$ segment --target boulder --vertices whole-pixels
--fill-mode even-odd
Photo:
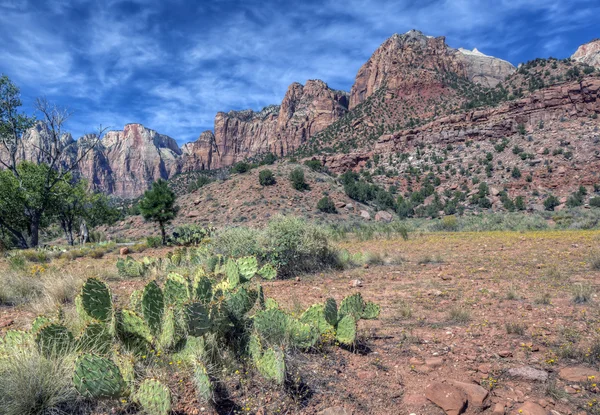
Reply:
[[[511,412],[516,415],[548,415],[548,411],[536,403],[528,401],[519,406],[515,411]]]
[[[123,247],[119,249],[121,250],[119,251],[121,256],[129,255],[130,251],[128,247]]]
[[[546,371],[533,368],[529,366],[521,366],[523,367],[512,368],[507,371],[509,376],[523,380],[544,382],[548,380],[548,374]]]
[[[596,371],[596,370],[581,366],[575,366],[571,367],[567,367],[560,369],[559,373],[559,377],[564,380],[571,382],[586,382],[589,380],[595,380],[594,384],[600,382],[600,372]]]
[[[459,415],[465,411],[467,404],[467,395],[460,389],[447,383],[434,382],[426,387],[425,394],[426,398],[444,410],[447,415]]]
[[[489,394],[488,390],[477,384],[472,383],[468,383],[457,381],[451,380],[447,383],[460,389],[467,395],[468,399],[469,406],[484,407],[485,405],[485,401]]]
[[[391,222],[393,219],[393,215],[390,213],[386,211],[378,211],[375,216],[375,221],[382,222]]]
[[[360,211],[360,215],[363,219],[368,220],[372,219],[371,218],[371,216],[368,211],[364,210],[362,210]]]

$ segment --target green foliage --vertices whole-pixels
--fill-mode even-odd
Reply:
[[[151,189],[146,191],[139,203],[139,208],[141,213],[145,220],[149,221],[153,221],[159,224],[162,236],[163,244],[166,244],[166,238],[165,225],[171,221],[176,217],[179,207],[175,205],[176,197],[175,193],[170,189],[166,181],[160,179],[153,183]]]
[[[268,280],[272,280],[276,278],[277,276],[277,271],[274,266],[269,263],[266,263],[258,272],[259,275],[263,278]]]
[[[337,213],[337,210],[334,203],[329,197],[325,196],[318,201],[317,205],[317,209],[322,212],[326,213],[330,213],[334,214]]]
[[[308,160],[307,160],[303,163],[312,170],[316,172],[320,172],[323,168],[323,167],[322,163],[319,160],[314,159]]]
[[[146,238],[146,245],[150,248],[157,248],[161,246],[162,244],[162,240],[160,237],[150,236]]]
[[[112,298],[108,286],[101,281],[95,278],[89,278],[83,286],[81,292],[81,304],[87,315],[97,320],[106,322],[112,318]]]
[[[204,305],[200,302],[191,302],[184,305],[184,315],[188,334],[192,336],[201,336],[206,333],[211,329],[211,323],[209,318],[208,311]]]
[[[521,177],[521,173],[519,169],[515,166],[512,171],[511,174],[512,177],[516,179],[517,179]]]
[[[205,175],[199,175],[197,179],[188,184],[187,190],[189,194],[211,183],[214,180],[210,177]]]
[[[270,152],[266,154],[265,154],[259,164],[262,165],[270,165],[274,164],[277,159],[277,156],[274,154]]]
[[[205,239],[211,235],[213,229],[207,228],[202,228],[201,226],[194,224],[184,224],[176,227],[173,233],[173,240],[177,245],[190,246],[196,246],[202,243]]]
[[[164,385],[157,380],[153,379],[145,379],[140,385],[135,394],[135,399],[140,405],[146,414],[151,415],[169,415],[171,412],[171,393],[168,387]]]
[[[238,162],[232,166],[231,171],[233,173],[242,174],[247,172],[251,169],[251,165],[247,162],[245,161],[241,161],[239,162]]]
[[[72,350],[74,343],[74,339],[72,333],[65,326],[54,323],[49,323],[39,329],[35,336],[35,341],[41,354],[48,357],[64,355],[68,354]]]
[[[162,327],[162,321],[165,303],[163,293],[161,289],[155,281],[152,281],[146,285],[144,289],[141,303],[142,307],[143,316],[154,337],[159,333]]]
[[[553,196],[554,195],[549,195],[544,201],[544,208],[549,211],[553,211],[556,207],[560,205],[560,202],[557,197]]]
[[[164,288],[164,293],[165,303],[168,305],[180,305],[186,302],[190,299],[190,296],[188,284],[184,277],[178,274],[174,273],[170,273],[167,277]]]
[[[91,354],[83,354],[76,359],[73,379],[73,383],[78,392],[84,397],[88,398],[99,399],[118,398],[122,395],[126,387],[125,382],[117,365],[110,359]]]
[[[310,186],[306,183],[303,170],[300,168],[295,168],[290,174],[289,179],[294,189],[300,191],[308,190]]]
[[[268,169],[266,169],[259,172],[259,182],[261,186],[270,186],[275,184],[276,182],[275,177],[272,171]]]
[[[77,349],[82,352],[92,353],[100,355],[105,355],[109,353],[112,345],[112,337],[110,333],[108,325],[104,323],[93,322],[89,322],[84,328],[80,336],[76,339]]]
[[[351,345],[355,343],[356,337],[356,319],[350,314],[343,316],[338,323],[336,329],[336,340],[342,344],[347,345]]]
[[[285,380],[285,375],[286,371],[285,362],[283,354],[280,350],[274,350],[270,347],[258,359],[254,360],[258,370],[265,379],[270,380],[279,385],[283,384]]]
[[[124,278],[136,278],[143,277],[146,273],[149,267],[149,265],[142,262],[136,260],[129,256],[125,258],[118,258],[116,265],[119,275]]]
[[[194,372],[193,379],[198,395],[200,401],[208,403],[213,399],[214,387],[212,382],[207,372],[206,368],[204,364],[200,362],[195,362],[194,367]]]

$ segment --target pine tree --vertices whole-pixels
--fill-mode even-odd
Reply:
[[[166,238],[165,225],[175,218],[179,210],[179,206],[175,206],[176,197],[175,193],[169,188],[166,181],[160,179],[153,183],[151,189],[146,191],[142,199],[139,204],[140,211],[145,220],[157,222],[161,231],[163,245],[166,244]]]

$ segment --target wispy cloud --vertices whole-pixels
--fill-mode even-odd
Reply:
[[[195,139],[202,130],[211,128],[216,112],[248,108],[258,110],[266,105],[280,102],[289,84],[319,78],[336,88],[349,90],[359,68],[388,36],[415,28],[436,36],[445,35],[450,46],[474,48],[516,63],[539,56],[567,57],[583,42],[598,36],[594,16],[600,15],[600,4],[595,0],[560,1],[556,0],[428,0],[417,2],[406,0],[337,0],[290,2],[279,0],[219,0],[210,2],[143,0],[4,0],[0,5],[0,42],[3,46],[0,68],[20,85],[29,111],[34,97],[42,95],[76,111],[70,124],[75,135],[83,134],[99,124],[121,128],[126,122],[139,122],[177,139],[180,143]]]

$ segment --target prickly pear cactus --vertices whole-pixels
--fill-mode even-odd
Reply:
[[[283,352],[274,350],[269,347],[255,363],[259,371],[264,378],[272,381],[279,385],[283,384],[285,380],[285,364]]]
[[[321,304],[315,304],[310,307],[301,315],[300,320],[302,322],[310,325],[318,330],[319,334],[323,334],[334,330],[334,326],[328,323],[325,317],[324,306]]]
[[[188,284],[185,278],[178,274],[174,273],[170,273],[167,277],[164,288],[164,293],[165,303],[168,305],[181,305],[187,301],[188,301],[190,297],[188,288]]]
[[[111,349],[113,339],[109,331],[109,329],[106,323],[94,322],[89,322],[84,328],[76,341],[78,350],[84,352],[93,353],[101,355],[105,355],[109,353]]]
[[[328,298],[324,305],[324,317],[328,324],[335,327],[338,321],[338,314],[336,302],[333,298]]]
[[[353,316],[355,320],[359,320],[363,314],[364,308],[364,301],[360,293],[356,293],[347,297],[343,299],[340,305],[338,312],[338,318],[341,318],[342,316],[349,315]]]
[[[157,380],[151,379],[147,379],[142,382],[135,394],[135,398],[147,415],[168,415],[171,411],[171,393],[167,386],[164,385]]]
[[[242,320],[246,313],[248,313],[255,303],[258,295],[258,294],[255,290],[248,291],[243,286],[238,288],[235,292],[228,292],[226,295],[226,301],[227,309],[232,317],[238,321]]]
[[[279,305],[276,300],[275,300],[272,298],[266,298],[264,303],[264,307],[267,309],[279,309]]]
[[[209,302],[212,298],[212,281],[205,276],[201,276],[194,281],[193,290],[194,298],[199,301],[205,303]]]
[[[0,360],[4,358],[9,358],[14,355],[14,351],[19,351],[27,349],[34,344],[34,339],[33,335],[29,332],[18,330],[8,330],[3,337],[0,337]]]
[[[65,326],[54,323],[50,323],[40,328],[35,336],[35,341],[41,353],[46,356],[51,356],[64,355],[68,353],[73,349],[74,343],[74,339],[72,334]]]
[[[111,294],[107,285],[94,277],[88,279],[81,289],[81,303],[86,313],[91,317],[97,320],[106,322],[112,318],[113,311]]]
[[[122,395],[126,387],[125,382],[117,365],[111,359],[90,354],[83,354],[76,359],[73,379],[73,383],[77,391],[83,396],[87,398],[98,399],[118,398]]]
[[[248,353],[250,356],[255,362],[259,360],[262,355],[262,346],[259,337],[253,334],[252,336],[251,334],[248,344]]]
[[[356,321],[352,315],[347,314],[339,321],[336,330],[336,340],[340,343],[346,345],[351,345],[355,343],[356,337]]]
[[[246,282],[255,276],[258,271],[258,262],[255,256],[248,256],[246,257],[238,258],[236,262],[241,277],[241,281]]]
[[[177,340],[177,327],[174,310],[171,306],[165,312],[162,323],[162,327],[158,339],[158,345],[164,350],[172,348],[176,344]]]
[[[133,356],[128,355],[124,354],[116,353],[113,356],[113,360],[119,369],[119,370],[126,385],[126,390],[124,390],[124,394],[130,394],[133,390],[135,383],[135,371],[134,364],[135,360]]]
[[[159,333],[161,329],[164,310],[164,298],[162,290],[155,281],[151,281],[144,288],[142,299],[142,310],[143,316],[152,334],[155,336]]]
[[[278,345],[282,345],[286,343],[288,339],[289,329],[289,316],[279,309],[268,309],[266,310],[257,312],[254,317],[254,326],[262,338],[268,343]]]
[[[266,263],[258,272],[258,274],[263,278],[268,280],[272,280],[276,278],[277,276],[277,271],[273,265],[269,263]]]
[[[308,349],[314,346],[318,339],[319,334],[316,328],[308,324],[302,322],[290,317],[288,320],[289,322],[289,328],[291,344],[295,347],[304,350]]]
[[[240,284],[241,280],[240,272],[236,261],[229,257],[225,265],[225,271],[227,278],[229,288],[234,289]]]
[[[379,305],[372,302],[367,302],[364,307],[363,312],[361,316],[362,319],[375,319],[379,316],[380,312],[380,307]]]
[[[199,401],[209,403],[213,398],[213,385],[211,380],[203,363],[196,361],[194,365],[194,382],[198,395]]]
[[[184,315],[187,326],[188,334],[192,336],[201,336],[211,330],[211,323],[207,309],[201,302],[192,302],[184,305]]]
[[[143,291],[141,290],[135,290],[130,294],[129,308],[139,314],[143,314],[142,305]]]
[[[151,343],[153,339],[152,333],[143,318],[131,310],[124,309],[120,311],[117,321],[117,329],[119,333],[125,336],[134,336],[143,339],[149,343]]]
[[[43,327],[47,325],[52,322],[51,319],[45,316],[41,315],[41,316],[36,317],[32,323],[31,334],[36,335],[39,330]]]

